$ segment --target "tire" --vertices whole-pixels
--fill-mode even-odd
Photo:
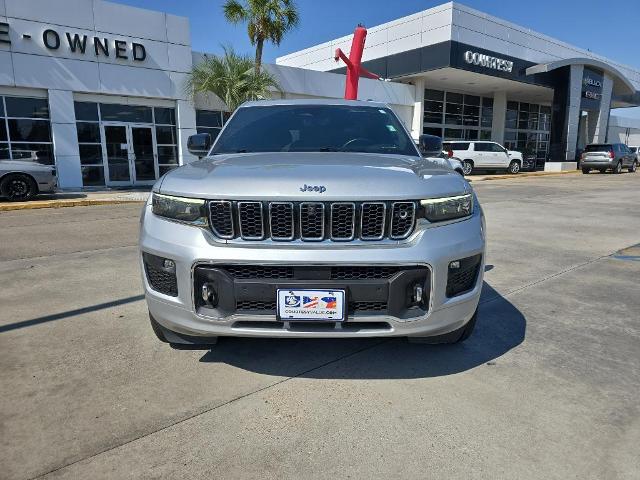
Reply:
[[[588,174],[590,173],[590,169],[588,168],[583,167],[582,169],[582,173],[584,174]]]
[[[473,162],[470,160],[464,160],[462,163],[463,175],[469,175],[473,172],[474,166]]]
[[[19,173],[13,173],[5,176],[0,183],[0,194],[9,201],[27,201],[34,197],[37,193],[37,185],[33,178],[28,175]]]
[[[515,160],[509,164],[508,171],[509,174],[518,174],[520,171],[521,167],[520,162],[519,162]]]
[[[637,163],[635,160],[628,169],[628,172],[631,173],[635,173],[637,169]]]
[[[622,171],[622,163],[620,160],[612,170],[612,173],[616,174],[620,174]]]
[[[478,312],[477,308],[470,320],[462,327],[452,332],[443,335],[422,337],[418,336],[413,336],[407,337],[409,342],[409,343],[422,344],[453,344],[460,343],[468,339],[472,334],[475,328]]]

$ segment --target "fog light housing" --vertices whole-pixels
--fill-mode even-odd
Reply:
[[[478,254],[473,256],[451,261],[448,267],[448,273],[446,291],[446,296],[449,298],[464,294],[472,290],[475,286],[478,277],[482,259],[482,255]]]
[[[178,296],[178,292],[175,261],[144,252],[143,255],[143,260],[146,277],[151,288],[156,291],[163,294],[176,297]]]

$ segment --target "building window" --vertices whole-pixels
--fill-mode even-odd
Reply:
[[[196,125],[197,133],[210,133],[212,140],[216,138],[225,122],[227,117],[226,112],[211,110],[196,110]]]
[[[149,170],[142,180],[152,180],[157,177],[155,173],[156,164],[159,176],[178,166],[178,147],[175,108],[155,107],[85,102],[75,102],[76,127],[79,147],[81,168],[84,186],[104,186],[107,179],[105,168],[108,164],[105,160],[105,147],[102,133],[101,122],[110,121],[124,124],[131,123],[144,123],[154,130],[153,152],[156,159],[154,163],[154,171]],[[128,142],[127,133],[123,130],[122,144]],[[136,134],[135,130],[130,129],[131,135]],[[111,182],[119,179],[110,177]],[[130,178],[126,175],[124,179]]]
[[[153,111],[154,115],[155,130],[156,134],[158,171],[160,176],[178,166],[178,157],[175,109],[154,107]]]
[[[49,165],[55,164],[49,115],[48,99],[23,97],[0,96],[0,160],[27,160]]]
[[[99,119],[98,103],[89,102],[74,102],[74,107],[76,119],[76,128],[78,139],[83,186],[105,186],[105,180],[101,134]]]
[[[476,140],[480,138],[491,137],[491,133],[493,114],[493,99],[491,98],[445,91],[426,89],[424,95],[423,133],[435,134],[439,131],[444,140]]]
[[[522,152],[525,163],[530,168],[538,168],[544,165],[548,154],[549,148],[551,121],[551,107],[532,103],[508,101],[505,122],[505,148]]]

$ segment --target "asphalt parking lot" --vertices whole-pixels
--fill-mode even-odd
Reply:
[[[488,234],[487,270],[477,329],[466,343],[454,346],[412,345],[403,340],[272,340],[225,338],[212,350],[174,350],[156,340],[148,324],[136,255],[139,204],[0,212],[0,477],[5,479],[48,478],[458,478],[639,478],[640,464],[640,248],[629,248],[640,243],[640,174],[606,175],[590,174],[473,183],[487,214]]]

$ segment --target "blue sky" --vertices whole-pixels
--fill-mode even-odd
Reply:
[[[640,0],[462,0],[463,4],[605,56],[611,59],[640,69],[640,42],[638,38],[640,15]],[[301,21],[299,27],[288,35],[278,48],[267,44],[264,54],[264,61],[272,62],[279,56],[351,33],[358,23],[373,26],[444,3],[444,0],[297,0]],[[190,17],[192,44],[194,50],[216,53],[221,50],[221,44],[230,44],[239,52],[253,54],[253,49],[248,41],[245,27],[229,25],[222,15],[223,0],[114,0],[120,3]],[[640,109],[626,109],[616,113],[640,118]]]

